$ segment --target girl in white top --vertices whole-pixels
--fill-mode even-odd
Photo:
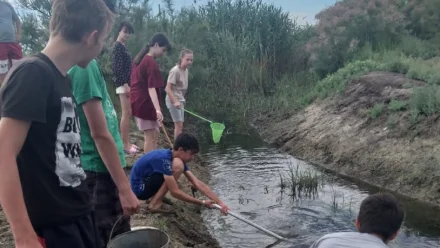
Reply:
[[[183,129],[184,117],[185,95],[188,87],[188,67],[192,65],[193,61],[193,52],[188,49],[183,49],[180,54],[178,64],[170,70],[165,91],[167,92],[166,101],[166,105],[169,110],[174,123],[175,128],[174,133],[174,137],[178,137],[182,133]]]

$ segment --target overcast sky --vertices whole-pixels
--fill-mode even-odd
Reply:
[[[314,24],[315,22],[315,15],[322,10],[334,4],[337,0],[263,0],[263,2],[272,3],[277,6],[281,7],[293,17],[298,17],[298,23],[303,24],[307,23]],[[183,6],[194,4],[194,0],[174,0],[175,5],[176,9],[180,9]],[[162,0],[149,0],[153,7],[153,9],[157,8],[158,4],[162,4]],[[205,4],[210,0],[196,0],[196,4]],[[9,0],[14,6],[15,4],[15,0]]]
[[[331,6],[339,0],[263,0],[263,2],[272,3],[277,6],[282,7],[285,11],[290,13],[292,17],[298,17],[298,22],[302,24],[308,23],[313,24],[315,23],[315,15],[325,8]],[[194,4],[194,0],[174,0],[175,5],[176,9],[180,9],[182,6]],[[154,7],[161,3],[161,0],[150,0]],[[197,4],[205,4],[210,0],[196,0]]]

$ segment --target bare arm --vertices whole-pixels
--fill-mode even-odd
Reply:
[[[15,241],[17,247],[37,247],[41,247],[38,242],[37,236],[30,222],[30,219],[24,202],[23,193],[20,181],[16,159],[26,139],[30,126],[30,122],[25,122],[5,117],[0,120],[0,192],[0,202],[11,226]]]
[[[123,170],[119,155],[114,139],[108,130],[105,115],[102,106],[101,100],[97,99],[93,99],[82,104],[82,105],[91,133],[92,138],[94,140],[100,156],[108,170],[120,193],[121,197],[121,202],[125,211],[128,211],[127,215],[133,214],[133,213],[138,211],[139,206],[139,202],[131,190],[128,179]],[[133,209],[126,209],[128,208],[135,208]],[[128,206],[124,204],[130,204]]]
[[[187,194],[179,189],[176,181],[174,177],[172,176],[168,176],[164,175],[164,177],[166,185],[172,196],[180,200],[194,204],[201,205],[203,205],[203,201],[197,199]]]
[[[166,86],[165,90],[171,102],[172,103],[174,104],[178,102],[174,96],[173,92],[172,91],[172,87],[173,87],[172,83],[168,82]]]
[[[17,42],[21,43],[19,42],[21,42],[22,34],[22,24],[20,19],[18,18],[15,24],[16,26],[16,36]]]
[[[184,173],[185,175],[194,187],[201,192],[210,199],[214,201],[219,204],[223,204],[223,203],[213,191],[204,183],[195,177],[193,173],[190,171],[185,171]]]
[[[161,112],[160,104],[159,103],[158,96],[156,90],[156,88],[149,88],[148,91],[149,89],[149,94],[151,99],[152,99],[153,104],[156,110],[156,111],[160,111]]]
[[[113,138],[108,130],[104,112],[103,111],[101,100],[94,99],[87,102],[82,105],[91,133],[93,140],[94,140],[100,156],[109,171],[117,186],[120,191],[130,190],[130,186],[127,178],[122,168],[117,148]]]

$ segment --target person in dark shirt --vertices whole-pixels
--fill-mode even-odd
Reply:
[[[81,149],[80,130],[75,102],[72,95],[70,81],[66,72],[75,65],[85,68],[93,58],[99,55],[113,24],[114,16],[103,0],[53,0],[49,42],[40,54],[21,60],[11,68],[0,91],[1,118],[0,123],[0,202],[12,229],[17,248],[60,248],[98,248],[99,240],[87,188],[83,182],[86,176],[80,162]]]
[[[135,118],[138,127],[140,131],[144,132],[144,153],[156,149],[158,140],[159,128],[163,119],[161,108],[161,88],[164,87],[164,81],[159,66],[155,60],[155,58],[161,57],[165,52],[170,50],[171,46],[169,41],[165,35],[159,33],[159,34],[154,35],[150,42],[143,48],[135,58],[132,65],[130,98],[132,113]]]
[[[121,105],[121,114],[120,129],[125,153],[130,154],[134,154],[138,152],[138,147],[130,142],[129,136],[130,128],[131,109],[129,95],[130,97],[130,87],[131,63],[132,63],[131,56],[126,46],[126,43],[130,37],[134,32],[132,25],[126,21],[122,21],[119,26],[117,39],[114,45],[112,56],[112,64],[113,78],[117,93],[119,97]]]

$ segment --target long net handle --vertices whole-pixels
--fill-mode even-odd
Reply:
[[[185,109],[184,110],[184,111],[194,116],[206,121],[210,123],[214,123],[213,122],[209,120],[194,113]]]
[[[287,239],[282,237],[279,235],[260,226],[255,223],[254,223],[235,213],[229,210],[228,213],[230,215],[252,226],[266,233],[267,234],[280,240],[286,241]],[[213,204],[214,207],[218,209],[221,209],[221,206],[217,204]]]
[[[163,131],[167,139],[167,140],[169,143],[171,147],[172,148],[173,148],[173,144],[169,136],[167,131],[166,130],[164,124],[163,126],[163,122],[160,123]]]

